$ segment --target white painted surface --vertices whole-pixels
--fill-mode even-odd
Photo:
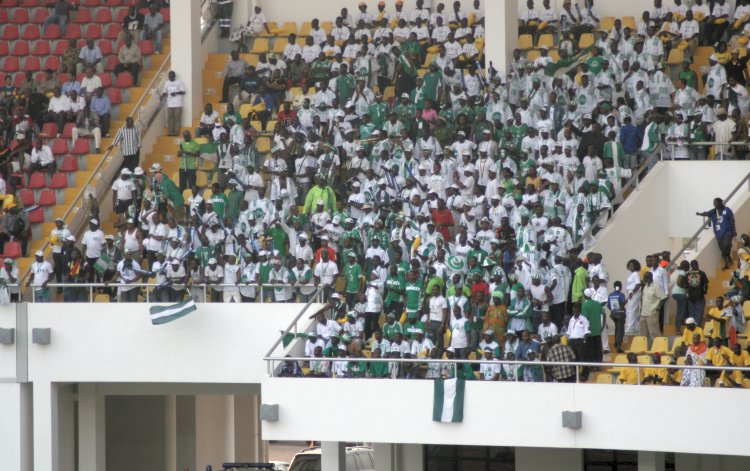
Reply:
[[[31,414],[29,408],[29,400],[30,390],[28,385],[13,383],[0,383],[0,411],[2,419],[0,419],[0,461],[3,469],[25,471],[32,471],[30,426]]]
[[[189,1],[187,2],[180,2],[178,7],[171,9],[171,25],[170,29],[171,39],[171,70],[175,71],[178,79],[184,83],[186,91],[182,113],[182,126],[190,126],[197,111],[202,109],[202,76],[201,72],[203,63],[202,59],[200,21],[201,13],[200,1]]]
[[[709,388],[646,387],[586,384],[487,382],[470,381],[466,386],[464,422],[459,424],[445,424],[432,421],[433,384],[429,381],[407,380],[358,380],[267,378],[262,383],[264,403],[279,404],[279,422],[263,422],[263,437],[268,440],[296,440],[349,441],[533,447],[616,449],[724,454],[748,456],[750,451],[740,433],[727,433],[724,440],[706,440],[704,435],[668,432],[676,430],[689,430],[697,424],[712,421],[713,408],[695,407],[690,414],[681,414],[667,404],[722,404],[722,408],[733,411],[735,423],[745,423],[750,417],[746,406],[747,391]],[[561,412],[577,410],[583,412],[583,428],[577,431],[562,428]],[[330,407],[310,407],[310,401],[299,399],[302,389],[306,398],[336,397],[336,408],[348,413],[335,415]],[[388,414],[377,414],[361,404],[363,389],[368,397],[377,397],[380,404],[388,404]],[[497,427],[498,423],[511,424],[534,424],[527,426]],[[409,427],[394,426],[394,416]],[[493,434],[483,434],[481,430],[493,430]]]
[[[151,325],[147,304],[60,304],[54,309],[41,304],[29,305],[29,331],[35,327],[50,327],[52,332],[52,344],[44,346],[29,343],[29,381],[110,382],[131,382],[258,383],[267,371],[262,357],[304,305],[296,304],[200,304],[195,312],[173,322],[158,326]]]
[[[489,69],[491,64],[498,72],[504,75],[508,73],[508,68],[514,58],[512,54],[518,43],[517,36],[517,29],[518,19],[521,11],[513,2],[501,1],[493,1],[489,3],[485,2],[486,14],[485,22],[486,26],[486,41],[485,45],[486,53],[485,67]]]
[[[12,345],[6,345],[0,344],[0,379],[12,380],[16,378],[17,365],[16,360],[17,338]],[[11,304],[7,306],[0,306],[0,328],[7,329],[16,329],[15,333],[17,337],[19,332],[16,328],[16,304]]]

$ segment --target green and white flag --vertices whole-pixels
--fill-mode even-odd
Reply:
[[[184,302],[168,306],[154,306],[150,307],[150,313],[152,324],[157,325],[164,324],[180,318],[198,309],[192,299]]]
[[[465,384],[465,379],[452,378],[454,379],[435,379],[434,385],[433,421],[448,423],[453,422],[463,422],[463,411]]]

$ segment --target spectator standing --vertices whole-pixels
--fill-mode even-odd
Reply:
[[[55,281],[60,284],[63,280],[63,276],[66,268],[66,263],[63,262],[63,255],[62,251],[66,238],[71,235],[62,218],[57,218],[55,221],[55,226],[48,237],[48,240],[52,246],[52,250],[54,266]]]
[[[659,318],[660,308],[668,296],[662,288],[658,284],[654,282],[654,274],[649,271],[644,274],[643,283],[642,294],[641,317],[639,323],[641,335],[648,336],[651,341],[656,337],[662,335],[659,326]]]
[[[44,27],[45,31],[48,26],[52,24],[59,24],[61,36],[65,36],[67,23],[70,19],[70,12],[78,10],[78,5],[77,5],[71,1],[63,0],[58,0],[47,5],[47,7],[52,9],[51,15],[46,18],[44,22]]]
[[[567,363],[576,361],[576,356],[574,350],[568,345],[563,345],[560,341],[560,336],[554,336],[547,340],[549,347],[545,360],[551,362]],[[549,372],[548,378],[552,378],[556,382],[562,382],[571,383],[575,382],[575,367],[567,364],[560,364],[547,367]]]
[[[118,145],[124,158],[121,168],[128,168],[132,173],[139,164],[141,144],[141,131],[139,127],[135,125],[132,117],[127,117],[125,126],[118,130],[113,142],[108,149],[109,150]]]
[[[713,209],[705,212],[697,212],[696,215],[708,218],[713,230],[721,252],[721,256],[724,263],[723,270],[728,270],[732,262],[731,252],[733,239],[736,235],[735,219],[732,210],[725,206],[721,198],[715,198],[713,202]]]
[[[176,74],[173,70],[168,73],[168,79],[165,83],[162,92],[162,98],[167,98],[167,127],[169,136],[178,136],[181,123],[182,110],[183,106],[183,98],[186,92],[185,87],[182,81],[176,79]]]
[[[183,140],[179,145],[178,158],[180,158],[179,173],[179,191],[195,187],[196,182],[197,160],[200,155],[200,146],[197,142],[193,140],[189,131],[184,131],[183,136]]]
[[[99,227],[99,222],[96,218],[89,221],[89,229],[84,234],[82,238],[83,253],[86,258],[86,262],[93,267],[95,262],[96,262],[101,254],[103,245],[105,244],[104,234]]]
[[[222,97],[221,102],[225,103],[229,101],[229,88],[234,84],[240,85],[244,76],[246,70],[248,66],[247,62],[239,57],[239,51],[233,50],[230,54],[231,59],[224,68],[224,77],[222,87]]]
[[[35,253],[35,261],[31,263],[29,279],[27,282],[27,286],[34,285],[34,298],[35,302],[49,302],[50,300],[48,284],[54,274],[54,270],[52,266],[48,261],[44,259],[44,253],[40,250]]]

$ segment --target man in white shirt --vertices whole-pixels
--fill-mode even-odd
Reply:
[[[132,204],[136,188],[130,177],[131,173],[129,169],[123,168],[120,172],[121,178],[115,181],[112,186],[112,203],[116,214],[124,214]]]
[[[67,96],[62,95],[60,87],[56,87],[53,92],[53,96],[50,98],[47,112],[44,116],[44,122],[54,122],[57,126],[57,137],[61,137],[66,119],[70,109],[70,101]]]
[[[176,79],[176,74],[173,70],[168,73],[168,79],[165,83],[163,88],[161,97],[167,99],[167,127],[169,136],[178,136],[181,124],[181,118],[183,103],[183,97],[186,92],[184,84],[180,81]]]
[[[91,219],[89,225],[89,230],[86,231],[82,237],[83,253],[91,267],[101,255],[102,247],[104,244],[104,234],[99,227],[99,223],[97,219]]]
[[[30,171],[33,172],[45,170],[51,173],[55,171],[55,161],[54,156],[49,146],[43,144],[42,138],[38,138],[35,142],[30,157]]]
[[[124,258],[117,264],[116,271],[116,275],[113,281],[118,281],[122,284],[132,284],[137,283],[141,276],[141,268],[137,261],[132,259],[133,252],[130,250],[126,250],[123,255]],[[118,288],[119,302],[137,302],[140,288],[135,286],[122,286]]]
[[[323,247],[320,253],[321,260],[315,265],[314,272],[315,285],[323,285],[327,300],[332,292],[335,281],[339,274],[338,268],[335,262],[330,260],[327,247]],[[328,236],[322,236],[320,241],[328,241]]]
[[[44,253],[40,250],[35,253],[35,261],[31,264],[29,280],[27,282],[27,286],[34,285],[34,298],[35,302],[49,302],[49,290],[47,286],[48,283],[54,273],[54,269],[50,263],[44,259]]]

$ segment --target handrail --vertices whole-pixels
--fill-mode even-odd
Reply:
[[[657,159],[661,159],[661,153],[655,154],[650,157],[642,164],[640,168],[635,171],[633,176],[621,187],[620,194],[624,194],[627,189],[637,189],[640,182],[641,174],[650,169]],[[594,221],[586,232],[581,236],[579,240],[574,243],[574,248],[580,248],[588,237],[592,235],[594,231],[598,226],[599,222],[605,214],[612,215],[616,212],[614,208],[612,208],[605,213],[603,213]]]
[[[747,142],[739,141],[721,142],[715,141],[698,141],[678,143],[679,142],[668,141],[663,144],[667,145],[671,147],[671,156],[672,160],[676,160],[674,158],[675,147],[694,146],[701,146],[705,147],[716,146],[721,146],[720,159],[718,160],[724,161],[724,155],[723,148],[726,147],[742,146],[746,146],[749,144]]]
[[[285,336],[291,333],[292,329],[294,329],[296,334],[296,325],[302,316],[308,309],[312,303],[316,301],[319,302],[319,297],[321,293],[322,286],[318,286],[314,294],[312,294],[310,299],[300,311],[295,318],[291,321],[289,325],[281,334],[266,354],[266,357],[270,357],[279,344],[281,344]]]
[[[688,249],[690,247],[695,243],[701,233],[709,227],[709,220],[704,220],[701,224],[699,228],[687,242],[683,244],[682,248],[678,251],[676,255],[672,257],[672,260],[667,267],[668,270],[675,267],[679,258],[683,256]],[[750,171],[735,187],[723,200],[725,202],[729,201],[739,190],[746,182],[750,181]]]
[[[551,366],[571,366],[576,368],[576,383],[579,382],[580,371],[578,367],[591,368],[636,368],[638,378],[636,384],[641,386],[641,369],[648,368],[661,368],[672,370],[694,369],[712,371],[740,371],[750,373],[750,367],[664,364],[622,363],[566,362],[516,360],[456,359],[408,358],[390,358],[386,357],[380,358],[356,357],[271,357],[267,355],[262,359],[270,364],[269,371],[273,371],[273,362],[286,362],[290,361],[297,362],[326,361],[334,362],[338,361],[359,362],[370,363],[375,362],[414,363],[463,364],[477,365],[482,364],[517,365],[521,366],[525,365],[546,367]],[[519,380],[517,375],[515,381]]]

